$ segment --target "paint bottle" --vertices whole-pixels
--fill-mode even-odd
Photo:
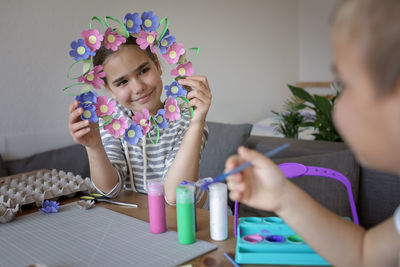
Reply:
[[[195,219],[194,196],[194,186],[187,184],[184,185],[179,185],[176,189],[176,201],[177,221],[178,241],[182,244],[191,244],[196,241],[195,224]]]
[[[196,186],[194,182],[186,181],[184,181],[179,184],[181,185],[188,185],[193,186],[194,196],[194,205],[195,221],[195,230],[197,233],[197,219],[196,204],[197,200],[196,202]]]
[[[209,198],[210,204],[209,202],[210,218],[210,233],[211,239],[218,241],[224,240],[228,238],[228,224],[227,193],[228,195],[227,189],[227,185],[224,183],[214,183],[209,186]]]
[[[149,216],[150,228],[150,232],[155,234],[162,233],[166,232],[166,216],[165,211],[164,188],[164,180],[161,178],[148,180],[147,181],[148,198]]]

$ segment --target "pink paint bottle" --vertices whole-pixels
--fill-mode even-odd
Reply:
[[[165,211],[164,188],[164,180],[161,178],[148,180],[147,181],[148,198],[149,216],[150,228],[150,232],[155,234],[162,233],[166,231],[166,216]]]

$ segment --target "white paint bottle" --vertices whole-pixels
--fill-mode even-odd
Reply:
[[[211,239],[218,241],[224,240],[228,238],[228,219],[227,186],[225,183],[214,183],[209,186],[209,200],[210,222],[210,233]]]

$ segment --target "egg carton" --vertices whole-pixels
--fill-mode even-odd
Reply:
[[[56,199],[61,196],[67,196],[72,197],[78,192],[92,190],[93,188],[90,178],[83,178],[79,175],[74,175],[72,172],[58,171],[54,169],[50,172],[39,171],[33,175],[28,175],[24,174],[18,177],[6,177],[0,187],[0,204],[6,205],[10,208],[14,208],[17,205],[23,206],[23,205],[35,203],[37,207],[40,207],[42,202],[47,199]]]

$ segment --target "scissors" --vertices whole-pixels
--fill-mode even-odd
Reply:
[[[138,207],[138,205],[124,202],[120,202],[111,200],[104,196],[100,194],[94,193],[91,194],[83,196],[80,197],[81,200],[89,200],[97,202],[97,201],[110,203],[112,204],[124,206],[133,207]]]

